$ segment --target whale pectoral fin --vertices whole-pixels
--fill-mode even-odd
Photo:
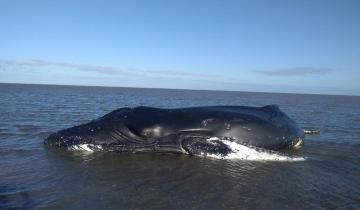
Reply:
[[[214,134],[208,130],[185,130],[181,132],[181,141],[182,147],[188,154],[193,155],[203,156],[212,155],[216,155],[225,156],[232,152],[232,150],[218,138],[214,137]]]
[[[154,140],[155,144],[155,148],[156,152],[168,152],[177,153],[190,154],[194,154],[192,149],[190,149],[189,143],[192,139],[199,138],[197,139],[202,138],[205,140],[210,137],[210,133],[207,131],[201,130],[203,131],[195,130],[184,130],[177,133],[175,133],[157,138]],[[184,148],[184,142],[186,142],[186,143]]]
[[[160,138],[155,139],[155,145],[154,149],[156,152],[173,153],[179,153],[183,154],[183,153],[187,154],[187,153],[183,148],[181,143],[183,138],[182,134],[176,133],[174,134],[172,134],[160,137]]]
[[[231,148],[227,145],[223,143],[220,139],[216,138],[209,137],[203,136],[186,136],[182,141],[182,147],[186,150],[188,154],[194,155],[201,156],[215,155],[224,157],[228,155],[228,154],[232,152]]]

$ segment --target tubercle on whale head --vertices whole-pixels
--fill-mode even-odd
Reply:
[[[44,141],[44,145],[48,146],[52,146],[63,147],[65,146],[64,142],[63,141],[62,142],[63,138],[59,133],[60,132],[55,132],[57,133],[54,133],[48,136]]]
[[[135,135],[129,126],[125,124],[125,123],[121,116],[117,115],[128,111],[128,108],[121,108],[123,109],[116,110],[99,118],[98,118],[87,123],[64,129],[50,135],[45,139],[44,144],[49,146],[66,147],[73,145],[84,144],[102,145],[113,144],[117,142],[135,141],[139,141],[143,140],[140,136]]]
[[[73,136],[67,136],[63,135],[61,131],[52,134],[49,136],[44,140],[44,145],[52,147],[52,146],[59,147],[70,147],[68,146],[83,144],[88,143],[88,142],[84,137],[75,135]]]

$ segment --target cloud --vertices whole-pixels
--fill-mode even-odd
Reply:
[[[194,72],[177,71],[171,70],[147,70],[142,72],[151,74],[160,75],[166,75],[181,76],[198,77],[204,77],[211,78],[215,78],[220,76],[221,78],[221,75],[213,74],[198,73]]]
[[[89,72],[94,72],[105,75],[136,76],[159,77],[183,78],[200,79],[219,79],[224,78],[220,75],[203,73],[189,72],[185,71],[165,70],[146,70],[132,69],[126,70],[116,67],[105,66],[95,65],[90,65],[71,63],[50,61],[37,59],[33,59],[24,61],[12,60],[0,60],[0,70],[12,69],[16,70],[21,69],[37,69],[47,67],[59,67],[63,68],[74,69],[78,71]]]
[[[262,70],[254,70],[254,72],[265,75],[270,76],[278,76],[282,77],[297,76],[318,75],[324,75],[329,73],[333,70],[329,68],[323,68],[303,67],[299,67],[297,68],[286,68],[282,69]]]
[[[19,68],[40,68],[52,66],[58,67],[69,68],[75,69],[79,71],[94,72],[100,73],[103,74],[120,74],[125,75],[129,73],[118,68],[111,67],[90,65],[78,64],[62,62],[57,62],[42,60],[32,59],[30,60],[25,61],[9,60],[0,60],[0,70],[10,68],[18,69]]]

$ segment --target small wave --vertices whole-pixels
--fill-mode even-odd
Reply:
[[[202,156],[210,157],[218,159],[237,159],[255,161],[283,161],[290,162],[303,161],[307,159],[303,157],[293,157],[287,156],[283,154],[280,154],[270,150],[268,150],[253,148],[233,142],[228,140],[220,139],[216,137],[212,137],[207,140],[208,142],[215,141],[220,141],[228,146],[228,147],[233,151],[225,156],[216,154],[202,154]]]

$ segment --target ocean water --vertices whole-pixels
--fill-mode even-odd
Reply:
[[[25,209],[51,208],[56,209],[185,209],[360,209],[360,97],[315,95],[206,91],[150,89],[88,87],[37,85],[0,84],[0,209],[20,208]],[[320,135],[307,136],[304,146],[292,155],[305,159],[300,161],[290,161],[227,159],[196,157],[184,155],[130,154],[60,150],[49,149],[43,146],[43,140],[52,132],[92,120],[120,107],[141,105],[168,108],[213,105],[235,105],[262,106],[268,104],[276,104],[302,127],[316,128],[322,131]]]

